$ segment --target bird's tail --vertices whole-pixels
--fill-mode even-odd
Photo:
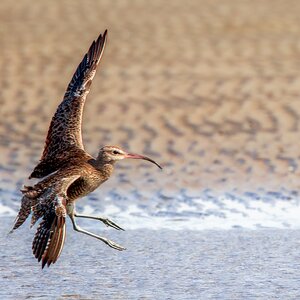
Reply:
[[[43,219],[39,225],[33,241],[32,247],[34,256],[40,261],[42,260],[42,269],[47,264],[48,268],[52,263],[55,263],[60,255],[64,245],[65,237],[66,233],[65,216],[65,211],[59,212],[52,210],[48,215],[44,215]]]

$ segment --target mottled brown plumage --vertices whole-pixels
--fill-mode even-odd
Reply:
[[[29,178],[44,178],[33,186],[26,186],[22,189],[23,197],[21,201],[21,207],[13,227],[12,231],[20,227],[32,212],[31,227],[41,218],[42,220],[37,229],[32,246],[34,256],[42,263],[42,267],[56,262],[63,248],[66,232],[65,219],[67,214],[72,220],[74,230],[89,235],[102,241],[111,247],[118,250],[124,250],[125,248],[105,238],[82,229],[76,224],[75,217],[89,218],[99,220],[105,224],[118,230],[122,230],[122,228],[107,218],[77,214],[75,210],[75,201],[93,191],[109,178],[113,171],[115,162],[124,158],[141,159],[147,160],[162,168],[150,158],[136,154],[130,154],[115,146],[103,146],[95,159],[84,150],[81,133],[82,114],[86,97],[89,92],[91,83],[102,55],[106,42],[107,30],[93,42],[74,74],[61,103],[52,119],[46,139],[43,153],[40,162],[34,169]]]

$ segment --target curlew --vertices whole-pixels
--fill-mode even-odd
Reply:
[[[109,226],[118,230],[124,230],[108,218],[102,217],[85,215],[77,213],[75,209],[75,201],[95,190],[112,175],[115,162],[126,158],[147,160],[161,168],[155,161],[143,155],[128,153],[116,146],[105,146],[100,149],[95,159],[85,151],[82,143],[81,126],[84,104],[97,68],[104,50],[107,38],[107,30],[101,35],[93,42],[75,72],[68,86],[63,99],[52,119],[45,142],[45,146],[40,161],[28,178],[41,178],[38,183],[32,186],[25,186],[21,191],[23,195],[20,209],[11,232],[21,226],[31,213],[31,227],[40,219],[42,219],[37,229],[32,245],[33,254],[38,261],[42,261],[42,268],[56,262],[60,255],[64,244],[66,233],[66,215],[70,217],[75,231],[86,234],[103,242],[112,248],[121,251],[125,248],[106,238],[83,229],[77,225],[76,218],[88,218],[98,220]]]

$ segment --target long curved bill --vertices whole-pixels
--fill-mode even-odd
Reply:
[[[138,159],[142,159],[150,162],[154,164],[161,169],[163,168],[157,163],[153,160],[145,156],[137,154],[127,153],[125,157],[125,158]]]

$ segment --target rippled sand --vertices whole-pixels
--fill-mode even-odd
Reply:
[[[299,149],[298,145],[299,129],[300,70],[299,66],[300,48],[300,29],[299,25],[300,3],[296,1],[231,1],[172,1],[167,5],[162,1],[61,1],[57,2],[39,1],[33,5],[31,1],[22,0],[17,3],[6,0],[1,2],[0,35],[1,50],[0,67],[1,96],[0,101],[0,182],[2,189],[13,191],[17,183],[18,188],[40,157],[46,132],[51,118],[77,65],[93,39],[107,27],[109,31],[109,40],[100,69],[96,76],[88,99],[84,116],[84,138],[87,150],[95,155],[100,144],[118,144],[130,150],[150,155],[164,165],[165,169],[163,173],[149,165],[144,164],[142,169],[137,162],[125,162],[120,165],[117,175],[104,188],[110,190],[122,182],[117,188],[126,191],[140,188],[141,195],[148,197],[147,191],[160,191],[166,195],[175,195],[182,189],[198,192],[207,188],[217,190],[254,190],[262,187],[267,190],[297,189],[299,185]]]
[[[109,41],[86,104],[83,133],[86,149],[94,155],[103,144],[118,144],[133,152],[147,154],[164,166],[163,172],[149,164],[133,161],[120,163],[113,177],[78,207],[106,215],[128,230],[120,233],[105,229],[104,234],[128,248],[122,253],[113,251],[102,244],[73,232],[69,223],[66,244],[60,260],[49,270],[42,271],[31,253],[31,243],[34,231],[25,226],[6,239],[13,218],[0,217],[0,298],[71,299],[216,299],[299,299],[299,230],[206,231],[205,228],[260,227],[299,228],[299,190],[300,42],[300,2],[295,0],[255,0],[251,1],[229,0],[218,1],[106,0],[17,1],[1,0],[0,14],[0,214],[14,214],[19,205],[20,195],[19,189],[39,159],[50,120],[76,67],[93,39],[107,28],[109,33]],[[91,230],[101,232],[102,226],[94,223]],[[143,227],[160,230],[129,230]],[[161,228],[183,229],[181,231],[165,230]]]

